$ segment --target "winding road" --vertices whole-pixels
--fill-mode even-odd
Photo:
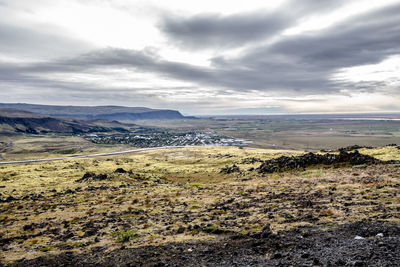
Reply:
[[[150,150],[166,149],[171,148],[181,148],[196,147],[215,146],[219,146],[217,145],[203,145],[201,146],[167,146],[159,147],[143,148],[130,150],[114,152],[104,153],[85,155],[75,155],[71,156],[54,158],[36,159],[27,160],[13,161],[6,161],[0,162],[0,165],[11,164],[29,163],[36,162],[55,161],[60,160],[64,160],[80,158],[98,157],[101,156],[109,156],[123,154],[138,152]]]

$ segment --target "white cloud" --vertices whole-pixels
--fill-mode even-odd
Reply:
[[[319,14],[315,14],[309,17],[304,18],[302,22],[295,26],[285,30],[284,35],[291,35],[300,34],[306,32],[321,30],[356,15],[370,11],[375,9],[392,4],[396,4],[397,0],[382,0],[378,1],[372,0],[357,0],[349,3],[340,8]]]
[[[381,62],[376,64],[370,64],[340,69],[339,71],[332,76],[332,79],[342,81],[348,81],[353,83],[366,82],[376,81],[385,82],[387,86],[400,86],[400,55],[395,55],[389,57]]]
[[[348,95],[328,95],[317,101],[282,101],[281,103],[287,110],[292,112],[311,113],[325,112],[329,113],[364,112],[399,111],[394,108],[400,103],[400,96],[396,96],[379,93],[355,93]]]
[[[295,112],[385,111],[399,104],[400,68],[398,28],[398,16],[391,14],[388,19],[378,12],[384,7],[399,2],[394,0],[371,1],[367,0],[322,2],[313,0],[296,1],[292,0],[279,1],[251,0],[247,1],[127,0],[38,0],[34,1],[15,0],[4,2],[0,7],[0,96],[2,101],[13,102],[29,101],[66,104],[104,104],[145,105],[180,109],[187,113],[207,113],[236,108],[281,108]],[[176,19],[178,28],[195,15],[207,14],[202,20],[193,22],[193,27],[202,26],[195,34],[189,29],[183,46],[179,46],[175,36],[166,34],[160,26],[160,21],[166,17]],[[369,29],[368,19],[363,20],[361,14],[369,14],[370,18],[374,18],[375,11],[378,17]],[[207,38],[214,23],[224,23],[211,38]],[[95,53],[97,57],[86,62],[87,52]],[[237,30],[246,19],[247,26]],[[344,32],[339,24],[348,26]],[[255,26],[258,30],[248,34]],[[210,18],[210,24],[203,19]],[[73,59],[80,63],[72,64]],[[213,20],[213,13],[218,19]],[[196,46],[202,49],[193,50]]]

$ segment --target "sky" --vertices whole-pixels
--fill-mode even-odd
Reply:
[[[400,112],[400,1],[388,0],[279,0],[213,1],[161,0],[0,0],[0,102],[69,105],[116,105],[174,109],[190,115],[227,114],[389,112]]]

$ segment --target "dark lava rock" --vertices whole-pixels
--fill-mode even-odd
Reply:
[[[108,179],[108,175],[106,174],[101,174],[97,175],[91,178],[94,180],[104,180]]]
[[[241,161],[241,164],[253,164],[259,162],[264,162],[260,159],[255,157],[249,157],[251,158],[246,158]]]
[[[141,181],[149,179],[144,175],[142,175],[138,173],[133,174],[132,172],[133,175],[131,177],[137,180],[141,180]],[[145,184],[149,184],[146,182],[142,183]]]
[[[94,177],[96,174],[92,172],[87,172],[83,175],[82,179],[86,179]]]
[[[344,151],[342,152],[347,152],[358,149],[365,148],[369,149],[373,149],[375,147],[370,146],[366,146],[352,145],[353,146],[348,146],[343,148],[339,148],[338,150],[339,152]]]
[[[282,254],[278,252],[279,253],[275,253],[271,258],[272,259],[278,259],[282,258]]]
[[[32,223],[33,224],[25,225],[23,227],[24,232],[25,231],[32,230],[34,228],[34,224]]]
[[[317,165],[329,165],[348,164],[352,165],[371,164],[386,163],[368,155],[360,154],[357,150],[354,152],[349,152],[341,151],[339,155],[333,154],[326,154],[322,155],[318,154],[315,154],[311,152],[300,156],[291,156],[293,157],[282,156],[278,158],[265,161],[257,169],[259,173],[270,173],[286,171],[292,170],[303,169],[310,166]]]
[[[310,254],[309,253],[305,253],[301,255],[301,258],[305,258],[303,259],[309,258]]]
[[[314,266],[318,266],[322,265],[320,260],[318,258],[314,258],[313,260],[313,264]]]
[[[185,229],[183,226],[180,226],[177,231],[178,234],[184,233]]]
[[[270,226],[270,224],[265,224],[262,229],[262,231],[264,234],[268,234],[268,235],[272,233]]]
[[[356,221],[358,222],[349,223],[345,225],[341,226],[341,231],[348,232],[350,237],[355,236],[372,237],[376,237],[377,233],[382,233],[384,237],[385,236],[399,236],[400,234],[400,228],[398,227],[389,227],[384,224],[385,223],[378,222],[373,224],[368,222],[369,221]]]
[[[74,233],[73,233],[69,231],[65,232],[60,238],[60,239],[65,241],[66,240],[70,239],[70,238],[74,237]]]
[[[66,194],[72,194],[76,192],[70,189],[68,189],[63,193]]]
[[[220,173],[228,174],[236,172],[240,172],[240,168],[236,165],[235,164],[231,166],[226,166],[222,168],[221,167]]]
[[[44,197],[43,196],[42,194],[31,194],[30,197],[30,199],[36,201]]]
[[[9,197],[8,195],[8,197],[4,199],[0,199],[0,203],[8,203],[13,201],[20,200],[10,195]]]
[[[100,174],[96,175],[95,173],[91,172],[86,172],[83,176],[83,177],[75,181],[76,182],[93,181],[104,180],[108,179],[108,175],[106,174]]]
[[[261,231],[253,232],[248,235],[252,237],[253,238],[257,238],[262,239],[271,237],[272,233],[270,226],[270,224],[265,224],[267,225],[264,225]]]
[[[358,267],[367,266],[363,261],[355,261],[351,263],[350,266]]]
[[[236,233],[210,241],[193,241],[174,243],[168,243],[161,245],[147,245],[136,248],[117,249],[109,252],[107,248],[97,247],[83,253],[66,252],[55,255],[48,254],[34,259],[13,263],[12,266],[153,266],[160,263],[170,266],[310,266],[314,265],[319,266],[398,266],[400,261],[400,228],[398,224],[389,224],[385,222],[367,221],[322,230],[318,227],[303,226],[287,231],[281,231],[276,234],[262,240]],[[376,238],[366,238],[361,245],[354,237],[356,228],[371,229],[379,229],[385,232],[392,233],[390,237],[383,237],[380,247]],[[302,238],[298,238],[301,233]]]
[[[95,228],[91,228],[85,231],[85,237],[93,236],[94,235],[98,233],[98,230]]]
[[[127,171],[122,168],[117,168],[114,172],[114,173],[119,174],[123,174],[127,173],[132,174],[132,171]]]
[[[394,143],[386,145],[386,147],[394,146],[397,147],[397,144]]]

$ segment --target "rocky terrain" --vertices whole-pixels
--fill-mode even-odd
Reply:
[[[52,257],[41,257],[33,260],[15,264],[15,266],[64,266],[68,265],[76,266],[173,266],[300,266],[396,266],[400,261],[399,247],[400,239],[400,226],[378,222],[361,221],[343,225],[327,231],[323,231],[317,228],[307,226],[271,234],[268,226],[259,233],[248,235],[243,235],[228,233],[220,234],[216,240],[209,242],[197,242],[173,243],[161,246],[146,246],[134,249],[122,247],[109,253],[97,248],[86,254],[76,255],[69,253],[65,253]]]
[[[257,170],[261,173],[270,173],[287,171],[291,170],[304,169],[311,166],[319,165],[332,166],[339,167],[339,165],[353,165],[370,164],[368,165],[377,164],[387,164],[400,163],[396,161],[382,161],[368,155],[359,154],[358,150],[351,152],[346,152],[342,149],[339,154],[315,154],[311,152],[300,156],[294,156],[290,157],[284,156],[278,158],[265,161]]]
[[[339,166],[319,164],[309,165],[296,169],[282,170],[272,173],[259,171],[264,164],[285,157],[297,160],[312,157],[299,151],[279,151],[247,148],[215,147],[173,149],[110,157],[30,164],[0,167],[0,226],[1,263],[7,266],[116,266],[250,266],[396,266],[400,261],[400,209],[399,194],[400,165],[396,162],[382,162],[400,159],[400,151],[394,147],[366,149],[359,153],[352,151],[334,155],[352,160],[354,155],[367,160],[358,165],[344,164]],[[233,171],[221,171],[227,167],[237,166]]]

